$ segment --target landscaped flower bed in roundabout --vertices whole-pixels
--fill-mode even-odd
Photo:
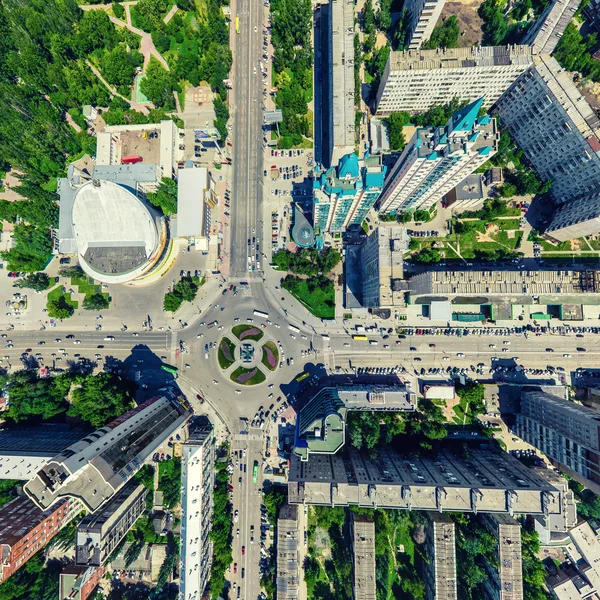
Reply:
[[[233,327],[232,330],[233,334],[241,341],[247,340],[258,341],[264,336],[263,331],[259,328],[252,325],[241,324]]]
[[[223,337],[219,345],[218,352],[218,362],[221,369],[225,370],[229,368],[230,366],[236,362],[235,354],[236,344],[232,342],[228,337]]]
[[[242,385],[256,385],[262,383],[266,380],[266,375],[257,367],[247,368],[241,366],[236,369],[233,372],[230,376],[231,380],[236,383]]]
[[[279,361],[279,353],[276,344],[272,341],[268,340],[262,347],[262,363],[265,367],[271,371],[275,371],[278,365]]]

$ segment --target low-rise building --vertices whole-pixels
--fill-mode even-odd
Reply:
[[[86,600],[94,594],[98,587],[106,572],[104,567],[97,568],[93,567],[66,567],[60,572],[59,589],[59,600]]]
[[[99,567],[105,564],[107,560],[133,526],[138,518],[145,512],[146,506],[145,502],[148,491],[144,486],[134,481],[130,481],[104,505],[94,512],[85,516],[78,525],[76,539],[76,565],[81,566],[88,566]]]
[[[422,113],[435,105],[442,105],[454,98],[469,102],[483,97],[483,106],[487,108],[493,105],[496,101],[533,62],[533,53],[528,45],[515,46],[475,46],[466,48],[396,51],[390,53],[377,93],[376,102],[378,116],[388,116],[394,112]]]
[[[367,516],[352,513],[351,526],[351,533],[353,556],[354,600],[376,600],[376,571],[375,548],[375,524],[372,518]]]
[[[0,550],[1,554],[0,573],[0,583],[5,581],[43,547],[66,525],[82,510],[81,504],[76,500],[63,500],[48,510],[43,511],[34,504],[29,498],[22,496],[12,500],[0,508]]]
[[[299,531],[298,506],[285,503],[279,510],[277,529],[276,587],[278,600],[297,600],[299,583]]]
[[[489,514],[483,516],[483,522],[498,540],[498,549],[497,560],[491,562],[484,557],[484,563],[488,577],[483,584],[486,600],[523,600],[524,596],[523,587],[523,572],[521,542],[521,525],[508,515],[503,514],[495,515]]]
[[[78,498],[92,513],[109,499],[129,480],[164,442],[187,422],[192,412],[184,397],[173,387],[160,388],[155,396],[103,427],[91,433],[66,449],[45,465],[24,487],[25,492],[42,509],[48,508],[61,499],[67,497]]]
[[[207,169],[203,167],[178,169],[177,183],[177,216],[171,220],[172,236],[192,239],[209,237],[211,222],[211,194]]]
[[[457,600],[457,572],[455,526],[454,522],[445,514],[430,513],[428,519],[425,550],[428,558],[424,563],[425,600]]]
[[[190,436],[182,447],[182,492],[180,585],[180,598],[188,600],[201,600],[209,581],[212,562],[212,543],[210,536],[213,514],[213,502],[215,447],[213,427],[207,418],[198,418],[190,427]]]

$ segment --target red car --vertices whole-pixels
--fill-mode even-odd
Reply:
[[[245,554],[245,546],[242,546],[242,556],[246,555]]]
[[[234,563],[234,574],[238,573],[237,572],[237,563]]]

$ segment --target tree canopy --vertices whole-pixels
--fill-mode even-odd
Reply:
[[[432,32],[430,39],[423,43],[422,49],[451,48],[457,48],[460,35],[460,30],[457,17],[455,15],[451,15],[436,26]]]
[[[32,289],[35,291],[44,291],[50,287],[50,282],[49,278],[47,274],[42,272],[30,274],[20,279],[14,283],[14,287],[21,288],[27,288]]]
[[[99,293],[93,293],[85,297],[82,304],[84,309],[88,310],[92,310],[96,311],[108,309],[110,305],[110,302],[106,295]]]
[[[156,192],[150,193],[147,194],[147,200],[162,211],[164,215],[168,216],[177,212],[177,193],[178,187],[177,182],[168,177],[163,177],[159,186]]]
[[[320,273],[324,274],[328,273],[335,268],[341,259],[341,254],[335,249],[330,247],[320,251],[314,248],[308,249],[300,249],[296,253],[286,250],[280,250],[272,256],[272,260],[279,270],[286,271],[301,275],[313,276]]]
[[[403,133],[403,128],[410,123],[410,114],[406,112],[397,112],[391,114],[386,120],[389,133],[390,145],[390,149],[396,151],[402,151],[406,143],[405,137]]]

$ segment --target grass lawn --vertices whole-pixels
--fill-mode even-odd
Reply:
[[[570,241],[560,242],[556,245],[551,243],[546,240],[541,240],[540,244],[542,251],[557,252],[572,251],[571,245]],[[585,249],[589,249],[586,245]]]
[[[71,299],[71,294],[64,291],[66,289],[62,286],[58,286],[52,290],[48,294],[47,298],[47,302],[57,300],[62,296],[64,297],[67,304],[71,305],[74,309],[78,309],[78,302]]]
[[[233,327],[232,330],[233,333],[238,339],[258,341],[264,336],[263,331],[258,327],[253,325],[247,324],[241,324]],[[257,330],[257,333],[240,337],[244,332],[251,330]]]
[[[288,290],[298,301],[302,303],[305,308],[314,315],[319,318],[332,319],[335,315],[335,292],[333,282],[324,288],[317,288],[311,293],[305,280],[300,280],[297,285],[295,291]],[[284,279],[281,286],[286,288],[285,283]]]
[[[468,412],[465,420],[465,412],[467,408],[465,401],[461,399],[460,403],[455,405],[453,409],[457,416],[453,418],[454,422],[459,425],[465,425],[472,424],[473,421]]]
[[[228,369],[235,361],[235,351],[236,345],[230,340],[225,336],[221,341],[219,345],[218,352],[218,358],[219,366],[224,370]],[[229,354],[233,360],[231,360],[224,354],[226,353],[222,350],[224,344],[229,350]]]
[[[262,352],[262,363],[265,367],[271,371],[273,371],[276,369],[279,362],[279,354],[278,349],[276,345],[273,341],[268,341],[263,345]],[[273,354],[275,359],[275,366],[271,366],[269,362],[267,352],[264,348],[268,348]]]
[[[46,191],[55,193],[57,190],[57,178],[55,177],[51,177],[48,182],[41,185],[40,187]]]
[[[256,367],[252,369],[248,369],[240,366],[230,375],[230,379],[235,383],[239,385],[247,385],[245,386],[255,385],[259,384],[265,381],[266,377],[262,371]],[[244,381],[238,381],[238,377],[252,372],[256,371],[253,377]]]
[[[102,288],[100,284],[96,284],[92,278],[91,278],[84,275],[80,277],[71,277],[71,288],[77,288],[78,293],[85,294],[86,298],[96,293],[101,294],[104,298],[110,302],[110,296],[107,292],[102,292]]]

